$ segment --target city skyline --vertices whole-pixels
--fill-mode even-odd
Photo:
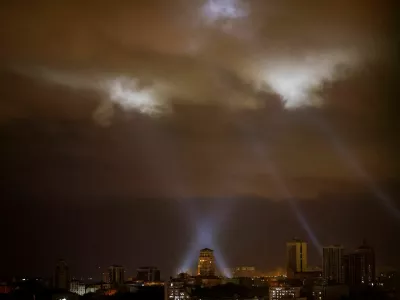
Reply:
[[[286,243],[286,269],[280,267],[275,270],[258,269],[253,266],[238,266],[222,269],[216,267],[217,263],[213,254],[213,250],[208,248],[200,249],[196,267],[192,269],[182,270],[176,270],[172,274],[166,275],[166,278],[170,277],[179,276],[182,274],[204,277],[225,277],[229,278],[240,277],[276,277],[283,276],[289,278],[298,278],[297,274],[309,273],[310,275],[319,273],[318,277],[324,278],[338,284],[346,283],[354,279],[349,279],[349,274],[354,277],[361,278],[367,275],[354,274],[354,268],[361,268],[360,264],[373,263],[373,271],[369,270],[368,282],[372,282],[372,278],[376,278],[376,259],[373,248],[363,240],[362,245],[352,249],[346,249],[341,245],[337,245],[322,246],[321,250],[323,254],[321,264],[313,265],[308,265],[308,257],[307,242],[296,237]],[[82,282],[96,282],[114,285],[120,285],[127,281],[134,280],[147,282],[164,280],[160,275],[160,271],[156,266],[139,267],[134,271],[128,270],[122,265],[113,264],[105,268],[97,267],[95,273],[88,276],[89,277],[71,275],[68,263],[63,258],[57,261],[54,274],[46,279],[52,280],[53,285],[61,289],[65,289],[69,281]],[[31,278],[44,278],[37,275],[28,277],[19,274],[14,274],[13,278],[18,278],[24,280]],[[360,261],[360,257],[367,255],[367,262]],[[373,256],[368,256],[371,251]],[[391,268],[384,271],[391,271]]]
[[[240,296],[255,294],[262,299],[277,300],[286,299],[289,295],[290,299],[330,300],[338,300],[348,296],[364,299],[366,295],[373,296],[380,300],[384,297],[391,297],[397,294],[396,281],[390,277],[397,278],[397,272],[385,272],[377,276],[375,250],[364,239],[361,246],[344,252],[343,246],[338,245],[323,246],[322,250],[323,256],[323,268],[319,269],[308,265],[308,255],[307,242],[296,237],[286,243],[287,265],[287,274],[269,276],[256,271],[254,267],[245,266],[232,268],[236,270],[228,275],[223,274],[215,267],[218,263],[214,256],[214,249],[204,248],[199,250],[197,271],[195,275],[184,273],[175,274],[164,280],[160,275],[160,270],[154,266],[139,267],[135,277],[125,278],[126,269],[120,265],[112,265],[107,268],[107,278],[103,277],[105,273],[100,273],[102,280],[98,281],[94,278],[87,279],[70,277],[69,272],[69,267],[66,261],[60,259],[55,266],[55,272],[52,278],[14,278],[10,280],[3,280],[0,285],[2,294],[18,294],[22,290],[28,293],[33,293],[34,299],[37,293],[42,298],[46,293],[60,299],[78,299],[78,296],[97,297],[120,295],[133,296],[138,293],[149,292],[154,293],[149,298],[163,296],[164,299],[183,300],[195,299],[200,295],[211,297],[210,299],[218,299],[222,294]]]
[[[142,266],[156,266],[164,276],[190,268],[195,274],[199,249],[212,248],[218,270],[239,266],[252,266],[260,270],[286,269],[286,243],[296,236],[307,242],[307,265],[322,265],[323,246],[341,244],[346,249],[356,249],[364,238],[373,246],[377,268],[400,268],[400,258],[394,242],[400,234],[400,178],[398,98],[398,32],[395,22],[397,9],[390,0],[299,0],[276,1],[252,0],[165,0],[143,1],[122,0],[118,5],[108,0],[66,1],[35,1],[27,6],[24,0],[0,1],[0,186],[2,239],[0,276],[48,276],[53,274],[55,262],[63,258],[75,276],[87,278],[103,272],[111,265],[118,264],[134,273]],[[349,256],[356,267],[369,255]]]
[[[84,253],[80,252],[78,247],[71,248],[75,253],[73,257],[66,256],[63,244],[61,244],[59,250],[53,253],[49,253],[49,256],[53,256],[54,260],[46,259],[40,264],[35,263],[36,267],[32,268],[32,262],[24,260],[23,266],[28,268],[21,268],[19,270],[14,267],[4,274],[10,276],[14,275],[14,269],[19,274],[35,276],[41,274],[45,275],[53,272],[53,263],[61,257],[70,262],[74,267],[78,276],[90,277],[97,273],[98,266],[108,266],[116,262],[124,265],[128,269],[135,270],[144,264],[149,264],[156,265],[167,274],[173,274],[178,270],[183,270],[183,258],[188,255],[190,249],[191,265],[192,270],[195,270],[198,253],[198,248],[191,251],[189,246],[190,238],[183,243],[176,247],[174,243],[170,248],[173,259],[170,264],[166,264],[159,252],[155,249],[143,252],[143,259],[139,256],[136,260],[130,255],[128,249],[122,248],[114,251],[109,255],[104,254],[100,251],[94,250],[98,259],[85,259]],[[299,224],[289,215],[287,221],[292,223],[296,230],[287,230],[287,236],[275,235],[268,237],[262,236],[257,239],[257,243],[263,245],[261,249],[252,248],[252,242],[246,240],[246,235],[244,235],[242,241],[238,243],[227,243],[220,251],[226,261],[227,267],[234,265],[254,265],[260,269],[270,269],[285,268],[286,262],[286,255],[285,248],[288,237],[299,236],[304,236],[304,240],[308,233],[299,234]],[[355,234],[346,239],[341,238],[340,232],[332,232],[332,234],[337,234],[337,238],[333,237],[326,241],[320,239],[321,246],[340,242],[347,249],[354,249],[359,246],[360,240],[365,236],[375,248],[377,253],[377,265],[384,268],[389,267],[396,268],[396,254],[394,253],[391,259],[380,253],[386,253],[380,244],[375,242],[373,236],[371,236],[374,231],[370,231],[369,234],[361,235]],[[306,238],[309,244],[309,265],[322,265],[322,259],[317,249],[310,239]],[[267,202],[269,205],[265,207],[277,215],[283,216],[287,212],[288,206],[281,207],[281,203]],[[239,202],[242,209],[253,210],[255,206],[259,208],[266,204],[258,200],[254,200],[247,205],[243,205],[243,202]],[[230,250],[233,244],[237,247],[243,247],[243,243],[248,246],[243,249],[248,249],[240,256],[234,255]],[[163,207],[164,213],[174,213],[175,207],[169,202],[163,202]],[[329,226],[330,222],[338,217],[343,215],[343,211],[338,210],[326,220],[325,226]],[[375,202],[371,200],[371,202],[363,202],[366,214],[375,209]],[[61,208],[67,215],[69,207],[54,207],[54,209],[48,217],[55,218],[52,214]],[[326,204],[322,203],[318,207],[322,214],[327,209]],[[246,259],[246,255],[251,255],[253,252],[259,257],[251,260]],[[318,206],[317,203],[308,202],[309,206],[313,207],[315,212]],[[178,224],[173,227],[168,229],[168,231],[174,231],[178,230]],[[368,222],[363,222],[358,225],[361,227],[368,226]],[[380,237],[380,231],[375,231],[377,234],[376,238]],[[92,208],[88,208],[87,213],[93,212]],[[149,204],[144,202],[142,207],[146,207]],[[386,219],[388,224],[392,224],[390,219]],[[236,230],[245,229],[241,227],[235,227]],[[159,205],[159,202],[153,201],[154,205]],[[259,218],[263,215],[259,209]],[[191,231],[190,228],[187,229],[188,235]],[[342,230],[349,230],[345,226]],[[237,218],[241,215],[237,213]],[[225,200],[226,203],[231,200]],[[125,217],[128,217],[125,211]],[[252,226],[251,223],[247,226]],[[172,209],[168,211],[167,208]],[[99,262],[101,259],[103,263]]]

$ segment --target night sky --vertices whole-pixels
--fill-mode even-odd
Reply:
[[[342,244],[350,250],[361,244],[363,237],[375,248],[379,268],[400,267],[397,245],[400,240],[400,199],[398,93],[398,62],[395,27],[395,1],[353,0],[298,1],[224,0],[71,1],[13,1],[0,2],[0,185],[2,242],[0,248],[0,276],[21,275],[50,276],[58,258],[65,258],[75,276],[98,276],[98,268],[118,263],[127,267],[127,275],[133,275],[135,268],[144,265],[157,265],[165,277],[193,264],[200,248],[209,247],[216,250],[221,266],[253,265],[262,270],[272,270],[285,265],[285,242],[294,237],[301,237],[310,243],[309,264],[320,265],[319,245]]]

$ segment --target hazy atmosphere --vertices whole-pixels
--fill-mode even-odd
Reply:
[[[325,244],[341,243],[350,248],[358,247],[365,237],[375,248],[380,268],[400,267],[398,251],[393,245],[400,235],[399,169],[398,68],[395,1],[352,0],[296,1],[235,0],[41,1],[28,2],[15,0],[0,2],[0,167],[2,211],[0,222],[8,245],[0,250],[5,259],[0,268],[5,273],[50,274],[57,258],[67,259],[77,275],[96,276],[96,268],[120,262],[130,271],[142,264],[158,265],[164,278],[180,269],[195,264],[200,247],[217,248],[225,266],[253,264],[264,271],[285,266],[285,242],[295,236],[309,240],[312,266],[322,264],[318,247]]]

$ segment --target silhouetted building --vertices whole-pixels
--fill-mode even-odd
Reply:
[[[67,264],[64,260],[59,260],[56,266],[54,277],[54,287],[58,289],[62,289],[67,290],[69,289],[69,268]]]
[[[124,269],[122,266],[116,265],[112,265],[114,266],[110,266],[108,270],[109,270],[109,284],[110,282],[113,286],[118,285],[122,285],[124,282]]]
[[[330,245],[332,246],[323,247],[323,263],[322,261],[323,269],[323,277],[329,280],[333,281],[337,283],[344,283],[343,256],[343,247],[340,245]]]
[[[287,277],[292,278],[296,272],[307,272],[307,243],[303,241],[298,239],[294,239],[293,241],[287,242]]]
[[[307,279],[314,279],[321,278],[322,274],[322,272],[320,271],[309,271],[305,272],[297,272],[293,274],[291,278],[296,279],[303,281]]]
[[[160,271],[158,268],[154,267],[142,267],[137,269],[137,278],[135,279],[146,282],[151,282],[160,281]]]
[[[241,266],[242,267],[238,267],[234,268],[233,275],[233,277],[252,277],[256,276],[256,271],[255,267]]]
[[[110,279],[109,272],[110,271],[106,270],[105,271],[101,273],[101,282],[106,283],[110,283]]]
[[[195,285],[199,285],[203,287],[210,287],[217,286],[222,284],[222,280],[220,277],[214,276],[196,276],[195,279],[194,283]]]
[[[398,295],[396,299],[400,299],[400,274],[396,271],[390,270],[392,271],[382,272],[378,275],[377,276],[377,285],[388,291],[395,291],[399,294]]]
[[[213,250],[206,248],[205,248],[200,251],[200,254],[198,264],[197,275],[204,276],[215,276],[215,260],[213,252]]]
[[[375,279],[375,254],[373,248],[367,245],[365,241],[364,241],[363,245],[356,249],[354,252],[344,256],[344,265],[345,281],[348,285],[353,286],[364,285],[370,285],[374,283]]]
[[[318,300],[333,300],[348,299],[349,293],[349,288],[347,285],[341,284],[333,284],[331,285],[326,283],[324,284],[315,284],[310,287],[305,287],[303,291],[307,295],[307,299]]]

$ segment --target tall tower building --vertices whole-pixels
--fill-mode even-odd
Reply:
[[[197,275],[204,276],[215,276],[216,271],[214,253],[213,255],[213,250],[207,248],[203,248],[205,249],[200,250],[200,254],[198,264]]]
[[[323,247],[323,260],[322,264],[323,268],[323,275],[325,279],[331,280],[337,283],[344,283],[343,256],[343,247],[340,245],[330,245],[332,246]]]
[[[345,262],[344,266],[345,274],[345,282],[349,285],[353,286],[362,285],[371,285],[375,280],[375,258],[374,249],[368,245],[364,239],[363,245],[357,248],[354,252],[349,254],[345,256]]]
[[[294,239],[287,243],[287,275],[289,278],[293,277],[295,273],[302,272],[307,272],[307,243],[299,239]]]
[[[69,289],[69,268],[67,264],[64,260],[59,260],[56,266],[54,277],[54,287],[58,289],[65,289],[65,290]]]
[[[123,267],[118,265],[113,265],[108,268],[109,273],[109,283],[110,283],[115,286],[118,285],[120,285],[124,283],[124,271],[125,271]]]

